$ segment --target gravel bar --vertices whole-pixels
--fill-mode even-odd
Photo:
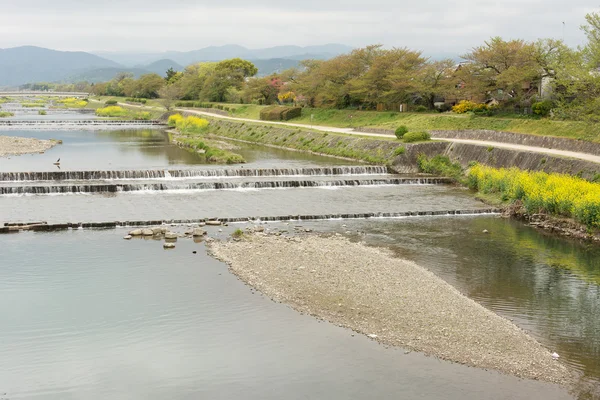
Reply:
[[[29,138],[6,136],[0,136],[0,157],[3,157],[13,155],[18,155],[34,153],[44,152],[50,149],[58,143],[56,141],[35,139],[36,138]]]
[[[571,383],[571,375],[568,369],[553,358],[551,352],[517,326],[480,305],[428,270],[412,262],[396,258],[385,250],[354,243],[338,235],[330,237],[311,235],[300,237],[283,237],[256,233],[247,235],[240,241],[214,242],[209,245],[211,254],[229,265],[232,272],[248,285],[257,289],[275,301],[289,304],[297,311],[315,316],[366,335],[384,344],[396,346],[436,356],[442,359],[480,368],[497,370],[518,377],[562,384]]]

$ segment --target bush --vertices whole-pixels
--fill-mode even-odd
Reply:
[[[209,124],[208,120],[198,117],[192,116],[188,116],[188,117],[177,119],[175,126],[176,126],[177,130],[183,133],[200,133],[204,131]]]
[[[568,175],[540,172],[523,171],[516,168],[504,169],[497,169],[477,164],[469,170],[468,181],[470,187],[483,193],[499,193],[503,200],[520,200],[529,214],[545,212],[552,214],[573,218],[591,228],[600,228],[600,184],[590,182],[580,178]]]
[[[291,119],[296,118],[301,116],[302,108],[298,107],[273,106],[265,108],[260,111],[260,120],[271,121],[286,121]]]
[[[126,98],[126,101],[129,102],[145,104],[147,103],[147,99],[141,98]]]
[[[485,104],[481,103],[477,103],[467,100],[463,100],[453,107],[452,106],[452,111],[458,114],[463,114],[468,112],[483,113],[489,110],[489,107]]]
[[[3,118],[10,117],[14,116],[14,113],[4,111],[0,111],[0,118]]]
[[[448,156],[439,155],[429,158],[423,154],[420,154],[417,159],[417,163],[420,171],[426,173],[451,177],[460,180],[463,176],[463,170],[460,164],[451,162]]]
[[[407,127],[402,125],[397,128],[396,127],[395,134],[398,139],[402,139],[404,135],[408,132],[408,128]]]
[[[98,116],[105,117],[124,117],[128,115],[128,111],[123,108],[119,106],[108,106],[106,107],[97,109],[96,111],[96,115]]]
[[[424,112],[428,111],[428,108],[427,107],[422,105],[418,105],[415,109],[415,112]]]
[[[397,156],[405,154],[406,150],[407,149],[403,146],[400,146],[394,150],[394,156]]]
[[[431,137],[429,133],[425,132],[408,132],[403,136],[403,140],[404,142],[409,143],[421,141],[427,141],[431,139]]]
[[[39,113],[37,114],[42,115],[47,115],[47,112],[45,110],[41,110],[37,112]]]
[[[182,120],[184,117],[180,114],[175,114],[168,117],[168,126],[172,127],[176,127],[178,121]]]
[[[118,101],[113,99],[109,100],[108,99],[105,103],[105,105],[109,106],[113,105],[117,105],[118,103]]]
[[[536,115],[538,115],[544,117],[549,115],[551,110],[555,107],[553,102],[549,100],[544,100],[546,101],[537,102],[533,104],[532,105],[532,112]]]
[[[446,103],[444,103],[435,108],[437,111],[441,113],[451,111],[453,107]]]

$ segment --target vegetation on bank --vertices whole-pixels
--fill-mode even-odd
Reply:
[[[108,117],[129,119],[136,120],[149,120],[153,117],[150,112],[136,111],[128,109],[118,106],[109,106],[105,107],[96,109],[96,115],[102,117]]]
[[[467,178],[468,186],[485,194],[497,193],[506,201],[521,201],[528,214],[545,213],[574,219],[590,228],[600,228],[600,184],[590,182],[580,178],[562,174],[550,174],[543,172],[535,172],[523,171],[515,168],[505,169],[498,169],[480,165],[474,165],[468,172]]]
[[[14,116],[14,113],[5,111],[0,111],[0,118],[6,118]]]
[[[239,154],[223,149],[219,148],[219,144],[211,140],[206,137],[208,132],[209,122],[205,119],[193,116],[185,117],[179,114],[173,114],[168,119],[168,125],[176,130],[180,134],[174,139],[178,144],[196,151],[201,151],[209,162],[225,164],[230,164],[245,163],[245,159]]]
[[[260,144],[277,146],[346,158],[350,158],[375,164],[389,164],[394,157],[398,148],[402,147],[395,138],[386,139],[384,138],[378,139],[325,132],[317,132],[304,129],[289,127],[236,122],[219,119],[214,119],[207,129],[210,134]]]
[[[87,100],[82,100],[77,98],[73,98],[69,97],[71,98],[66,98],[57,100],[56,102],[62,105],[66,108],[84,108],[87,106],[88,102]]]

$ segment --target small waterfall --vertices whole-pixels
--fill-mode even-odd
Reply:
[[[444,178],[422,178],[397,178],[338,180],[299,180],[226,182],[203,182],[181,183],[176,182],[160,183],[78,185],[16,186],[0,186],[0,195],[37,194],[61,194],[108,193],[150,191],[199,190],[222,190],[245,189],[269,189],[331,187],[365,186],[388,185],[428,185],[449,184],[451,180]]]
[[[110,180],[159,179],[209,178],[232,177],[255,177],[286,176],[323,176],[346,175],[387,175],[388,171],[386,166],[337,166],[331,167],[280,168],[260,169],[244,168],[222,169],[161,170],[142,170],[88,171],[62,171],[40,172],[0,172],[0,181],[6,182],[29,181],[62,181],[75,180],[79,181],[98,180]]]

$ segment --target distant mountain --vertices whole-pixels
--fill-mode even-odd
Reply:
[[[259,60],[250,60],[258,69],[258,76],[266,76],[286,70],[295,67],[299,66],[299,61],[290,59],[278,58],[273,59]]]
[[[143,68],[112,67],[111,67],[106,68],[100,68],[88,69],[83,71],[79,71],[63,78],[60,81],[71,83],[83,82],[85,81],[91,83],[105,82],[110,80],[120,73],[129,73],[133,74],[135,78],[139,78],[142,75],[150,73],[152,72]],[[160,74],[164,76],[164,73]]]
[[[68,76],[77,72],[94,68],[119,67],[116,62],[85,52],[68,52],[52,50],[33,46],[25,46],[0,50],[0,86],[13,86],[33,82],[49,82],[61,80]]]
[[[145,66],[143,69],[163,76],[165,75],[168,69],[172,68],[176,71],[183,71],[184,67],[172,60],[168,59],[161,59]]]
[[[324,45],[302,47],[298,46],[282,46],[260,49],[250,49],[237,45],[212,46],[197,50],[185,52],[177,52],[173,51],[153,54],[149,53],[127,53],[101,52],[95,53],[101,56],[129,66],[147,64],[152,61],[163,59],[170,59],[181,65],[187,65],[202,61],[219,61],[230,58],[238,57],[253,60],[261,60],[279,58],[301,59],[305,55],[311,55],[311,58],[327,59],[351,51],[352,47],[339,44],[328,44]]]
[[[216,61],[237,57],[251,60],[259,70],[259,75],[263,76],[297,66],[300,60],[310,58],[327,59],[352,50],[347,46],[336,44],[327,45],[302,47],[296,46],[281,46],[253,50],[237,45],[213,46],[191,52],[167,52],[159,54],[149,54],[101,53],[112,59],[109,59],[85,52],[65,52],[31,46],[26,46],[0,50],[0,87],[15,87],[21,84],[39,82],[75,82],[86,81],[95,83],[110,80],[122,72],[133,73],[135,77],[152,72],[164,76],[169,67],[181,72],[186,65],[202,61]],[[121,59],[122,65],[116,61]]]

